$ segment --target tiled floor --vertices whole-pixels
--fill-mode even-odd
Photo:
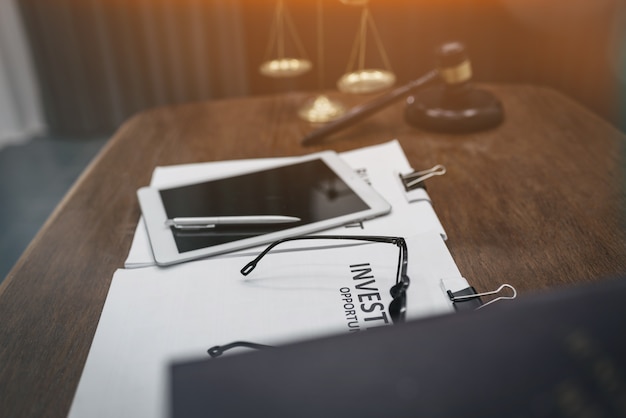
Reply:
[[[64,195],[82,171],[106,142],[107,138],[101,137],[84,139],[72,139],[46,137],[33,139],[25,144],[5,147],[0,150],[0,282],[2,282],[16,261]]]

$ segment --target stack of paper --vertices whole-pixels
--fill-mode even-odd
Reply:
[[[367,327],[391,325],[386,308],[392,300],[388,290],[395,283],[399,252],[396,246],[384,243],[306,243],[282,244],[266,256],[249,276],[244,277],[238,271],[260,251],[251,249],[163,268],[154,265],[145,229],[140,224],[127,263],[127,267],[115,273],[83,374],[70,413],[70,417],[166,417],[168,409],[167,367],[174,361],[208,357],[207,351],[210,347],[243,340],[262,344],[275,345],[337,333],[367,332]],[[329,234],[402,236],[406,238],[408,249],[408,274],[412,282],[407,292],[407,320],[452,311],[453,307],[442,286],[442,279],[446,280],[446,288],[455,291],[468,287],[447,250],[444,240],[445,233],[424,190],[422,199],[408,201],[397,173],[412,171],[398,143],[393,141],[382,145],[341,154],[352,167],[365,173],[368,180],[393,206],[392,214],[365,222],[361,226],[323,232]],[[219,171],[270,164],[273,160],[258,160],[189,165],[156,169],[152,186],[164,187],[200,178],[207,179]]]

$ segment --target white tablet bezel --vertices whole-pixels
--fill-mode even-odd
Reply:
[[[223,177],[218,177],[196,182],[213,181],[238,175],[264,171],[284,166],[294,165],[316,159],[320,159],[362,199],[369,208],[365,210],[329,219],[265,234],[204,248],[179,253],[170,227],[166,225],[167,216],[160,194],[160,189],[152,187],[144,187],[138,190],[137,194],[156,264],[163,266],[225,253],[269,243],[283,238],[307,234],[369,219],[389,213],[391,208],[388,202],[368,184],[333,151],[325,151],[299,157],[294,161],[279,163],[262,169],[246,170]],[[182,187],[193,183],[185,183],[178,186]]]

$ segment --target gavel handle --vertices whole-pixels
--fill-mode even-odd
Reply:
[[[367,117],[415,90],[439,79],[440,71],[436,69],[429,72],[417,79],[412,81],[407,84],[392,90],[368,102],[354,107],[341,117],[307,134],[301,141],[302,146],[311,145],[318,142],[325,137],[342,129],[358,121]]]

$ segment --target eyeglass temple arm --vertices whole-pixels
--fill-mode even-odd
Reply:
[[[273,242],[251,261],[244,266],[240,271],[242,275],[246,276],[253,271],[260,260],[272,249],[279,244],[284,242],[297,240],[312,239],[349,239],[365,241],[380,242],[389,242],[398,245],[403,239],[399,237],[366,236],[339,236],[341,235],[331,236],[317,235],[319,236],[310,236],[286,238]]]
[[[277,245],[285,241],[291,240],[287,238],[287,239],[278,240],[272,243],[267,247],[256,257],[251,261],[244,266],[240,271],[242,275],[246,276],[253,271],[256,266],[261,259],[273,248]]]
[[[237,341],[228,344],[222,345],[217,345],[212,347],[207,350],[208,354],[213,358],[221,356],[224,352],[233,348],[240,347],[244,347],[252,349],[256,349],[273,348],[273,346],[244,341]]]

